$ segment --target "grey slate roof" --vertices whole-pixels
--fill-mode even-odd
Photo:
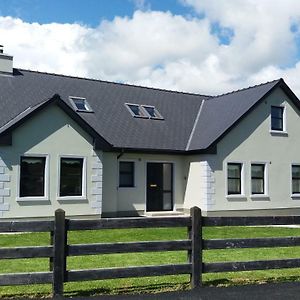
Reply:
[[[276,79],[275,81],[241,90],[218,96],[205,100],[198,120],[195,126],[195,130],[190,144],[188,150],[193,150],[204,149],[210,146],[217,139],[254,105],[275,86],[281,81]]]
[[[95,113],[76,113],[114,148],[147,151],[155,150],[160,151],[181,152],[205,149],[215,141],[265,95],[283,80],[278,80],[250,88],[215,97],[156,89],[89,79],[37,72],[18,69],[14,69],[14,77],[0,76],[0,133],[5,131],[41,106],[56,94],[72,109],[68,96],[85,97]],[[163,116],[164,120],[141,119],[132,117],[125,106],[126,102],[139,104],[154,105]]]

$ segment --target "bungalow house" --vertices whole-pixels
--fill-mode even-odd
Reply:
[[[13,57],[0,52],[0,218],[7,219],[53,216],[55,210],[62,207],[69,216],[128,216],[167,213],[173,214],[182,213],[195,205],[201,207],[204,215],[277,215],[300,214],[300,101],[282,79],[217,96],[211,96],[171,91],[19,69],[13,68]]]

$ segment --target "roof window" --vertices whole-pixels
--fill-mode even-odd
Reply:
[[[144,111],[140,105],[136,104],[133,104],[127,103],[125,104],[132,116],[142,118],[148,118],[148,116],[145,111]]]
[[[154,106],[147,105],[143,105],[127,103],[125,104],[132,116],[135,117],[151,119],[158,119],[162,120],[164,119],[162,116]]]
[[[78,97],[74,97],[70,96],[69,98],[74,109],[79,112],[93,112],[90,106],[85,98]]]
[[[142,105],[143,108],[147,113],[151,119],[163,119],[163,117],[162,116],[154,106]]]

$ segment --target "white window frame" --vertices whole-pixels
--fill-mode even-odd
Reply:
[[[246,198],[245,193],[245,162],[241,161],[227,161],[225,164],[225,195],[227,199],[237,199]],[[241,194],[228,194],[228,164],[241,164]]]
[[[286,115],[286,105],[284,104],[280,104],[282,105],[271,105],[270,108],[270,130],[269,132],[273,135],[281,135],[285,136],[289,133],[287,132]],[[280,107],[283,108],[283,130],[272,130],[272,121],[271,108],[272,106],[276,107]]]
[[[136,188],[136,168],[137,160],[131,159],[122,159],[118,160],[118,178],[117,185],[118,189],[131,189]],[[133,186],[127,187],[120,186],[120,163],[122,162],[132,162],[134,166],[133,169],[134,174],[133,175]]]
[[[29,153],[31,154],[24,153],[26,154],[21,154],[19,157],[19,162],[20,162],[17,169],[17,182],[16,193],[17,191],[16,201],[20,202],[33,201],[49,201],[49,165],[50,155],[48,154],[37,154]],[[21,197],[20,194],[20,190],[21,170],[21,157],[36,157],[41,158],[39,157],[45,158],[45,169],[44,188],[44,196],[33,196]]]
[[[251,161],[250,164],[250,170],[249,174],[250,178],[250,182],[249,189],[251,198],[269,198],[269,172],[268,168],[269,162],[263,161]],[[264,165],[264,194],[253,194],[252,191],[252,166],[253,164],[260,165]]]
[[[292,180],[293,179],[292,174],[292,166],[300,166],[300,163],[291,163],[290,168],[290,190],[291,198],[299,198],[300,200],[300,193],[293,193]]]
[[[59,155],[58,158],[57,179],[58,177],[57,186],[57,200],[60,201],[79,200],[86,200],[87,198],[87,179],[86,181],[87,173],[87,157],[83,156],[76,155],[72,155],[66,154],[68,155]],[[60,196],[60,180],[61,162],[61,158],[66,158],[83,159],[82,179],[82,195],[78,196]]]

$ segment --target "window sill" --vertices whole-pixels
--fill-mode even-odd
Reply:
[[[300,199],[300,194],[292,194],[291,197],[293,199],[298,199],[296,200]]]
[[[288,132],[286,131],[271,130],[269,131],[271,135],[278,136],[288,136]]]
[[[16,200],[18,202],[28,202],[43,201],[49,201],[49,198],[43,197],[17,197]]]
[[[269,195],[259,194],[254,194],[249,197],[253,200],[255,200],[260,201],[258,200],[266,201],[270,201],[270,199]]]
[[[62,197],[57,197],[57,201],[73,201],[75,200],[84,201],[82,200],[86,201],[87,199],[87,197],[85,196],[64,196]]]
[[[247,201],[247,197],[244,195],[227,195],[226,198],[228,201]]]

